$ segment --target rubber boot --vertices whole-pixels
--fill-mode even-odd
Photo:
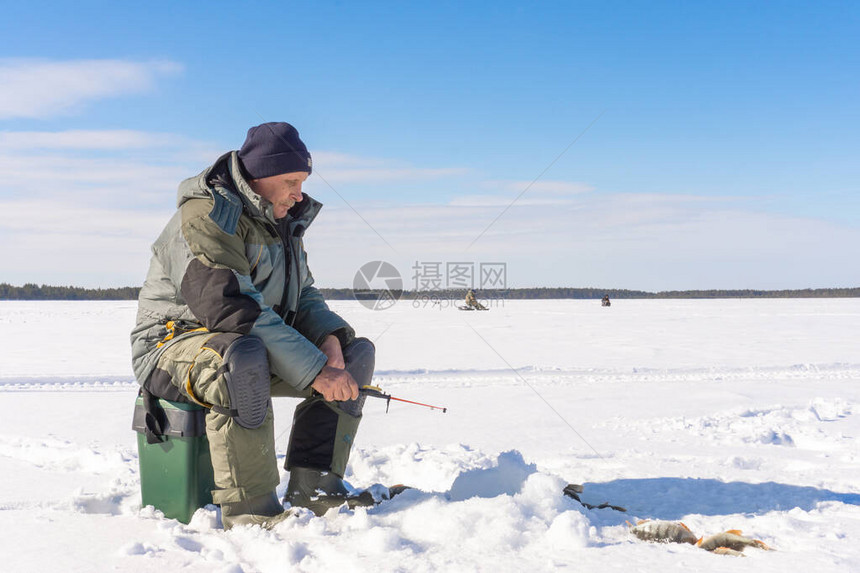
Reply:
[[[237,525],[258,525],[266,529],[271,529],[293,513],[286,511],[274,491],[264,495],[240,501],[221,504],[221,513],[224,529],[228,530]]]
[[[335,473],[302,467],[292,467],[285,497],[285,501],[290,503],[291,507],[304,507],[310,509],[316,516],[322,516],[328,509],[342,505],[347,499],[349,492],[340,476]]]
[[[346,503],[350,509],[359,506],[371,506],[375,504],[370,492],[362,492],[357,495],[351,495],[341,476],[335,473],[300,467],[293,467],[290,471],[290,477],[285,497],[285,502],[289,502],[292,507],[304,507],[311,510],[316,516],[323,516],[329,509],[338,507]]]
[[[351,448],[361,419],[361,415],[366,396],[360,395],[357,399],[328,403],[318,396],[307,399],[296,408],[284,467],[291,473],[284,501],[290,503],[292,507],[306,507],[319,517],[329,509],[347,503],[351,508],[360,505],[373,505],[373,500],[369,492],[351,497],[342,477],[345,472]],[[372,342],[364,338],[358,338],[344,349],[345,369],[353,376],[359,387],[370,384],[375,365],[375,349]]]

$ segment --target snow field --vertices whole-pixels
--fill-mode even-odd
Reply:
[[[448,414],[394,402],[386,415],[384,401],[369,399],[347,478],[356,487],[403,482],[416,488],[372,510],[334,511],[319,519],[306,511],[269,532],[247,527],[223,532],[215,506],[200,509],[187,527],[140,505],[135,435],[130,429],[135,384],[130,372],[128,338],[136,307],[134,303],[0,303],[0,401],[5,407],[0,423],[0,528],[4,571],[136,571],[155,569],[195,571],[549,571],[559,569],[599,571],[860,571],[860,463],[858,401],[860,300],[616,301],[606,310],[596,301],[511,301],[484,314],[411,306],[406,300],[389,310],[374,313],[350,301],[331,304],[378,347],[376,383],[395,396],[448,407]],[[691,546],[649,544],[631,538],[624,521],[642,518],[682,520],[699,536],[736,528],[777,548],[773,553],[747,548],[745,559],[717,556]],[[282,465],[295,400],[275,400],[276,440]],[[560,493],[566,482],[585,484],[584,501],[623,505],[630,511],[587,510]],[[282,469],[280,495],[288,477]]]

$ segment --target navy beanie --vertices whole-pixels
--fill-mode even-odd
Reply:
[[[241,163],[250,179],[259,179],[281,174],[302,171],[311,173],[312,165],[311,157],[305,145],[299,137],[298,131],[290,124],[283,122],[271,122],[255,126],[249,129],[244,143],[238,153]]]

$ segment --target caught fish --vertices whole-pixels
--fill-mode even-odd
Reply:
[[[730,530],[705,538],[697,538],[685,524],[680,522],[657,520],[641,520],[634,526],[627,521],[630,532],[638,538],[645,541],[665,543],[686,543],[695,545],[707,551],[722,555],[743,556],[743,550],[747,547],[755,547],[765,550],[774,550],[762,541],[743,536],[741,530]]]
[[[718,547],[712,551],[714,554],[723,555],[728,555],[732,556],[745,557],[745,556],[741,551],[735,550],[725,547]]]
[[[765,550],[771,550],[773,549],[762,541],[743,536],[741,530],[730,530],[725,532],[719,533],[706,538],[699,539],[696,543],[699,547],[708,551],[734,555],[742,551],[747,547],[756,547]],[[726,551],[717,551],[723,548],[735,553],[730,553]]]
[[[634,526],[629,523],[631,533],[641,540],[664,543],[681,543],[696,544],[698,538],[692,532],[684,523],[660,520],[641,520]]]

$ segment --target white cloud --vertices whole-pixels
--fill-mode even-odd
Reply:
[[[327,181],[341,183],[377,183],[401,181],[420,181],[450,177],[464,176],[469,170],[462,168],[440,168],[434,169],[410,167],[406,168],[373,168],[351,169],[334,169],[317,173]]]
[[[333,169],[345,167],[353,167],[362,166],[379,167],[385,165],[385,160],[340,152],[328,151],[316,151],[312,150],[312,153],[315,166],[321,166],[329,169]]]
[[[33,197],[54,200],[65,197],[74,197],[79,203],[94,203],[137,204],[157,202],[162,198],[173,198],[178,182],[194,173],[179,164],[170,164],[112,157],[102,158],[71,157],[53,154],[46,154],[38,156],[0,156],[0,172],[5,173],[0,185],[0,197],[13,198]]]
[[[552,195],[564,197],[575,196],[595,190],[593,186],[585,183],[579,182],[552,180],[540,180],[536,181],[516,180],[489,180],[482,184],[483,187],[496,189],[512,193],[519,193],[524,192],[528,194]]]
[[[160,231],[160,227],[153,227],[151,222],[156,221],[163,226],[172,213],[169,205],[164,209],[152,212],[141,212],[123,208],[103,208],[86,204],[82,205],[70,198],[64,201],[49,202],[37,200],[3,201],[3,208],[0,212],[0,227],[4,232],[23,234],[33,237],[60,236],[99,237],[103,240],[111,238],[120,238],[124,239],[143,238],[154,239]]]
[[[592,186],[585,183],[553,180],[543,181],[490,180],[480,183],[481,188],[493,189],[495,193],[462,195],[453,198],[450,204],[457,206],[467,206],[498,207],[500,211],[504,208],[514,205],[553,205],[570,204],[579,200],[579,196],[594,190]]]
[[[172,214],[170,210],[147,212],[136,211],[131,207],[106,208],[80,203],[71,198],[63,201],[30,200],[0,202],[0,238],[4,244],[11,246],[0,251],[0,267],[5,269],[3,281],[15,284],[29,282],[60,285],[72,284],[87,287],[140,285],[145,276],[151,254],[149,247]]]
[[[2,59],[0,63],[0,119],[19,118],[45,118],[72,113],[86,103],[121,95],[145,92],[153,89],[158,77],[179,73],[183,66],[169,61],[138,62],[121,60],[82,60],[56,61],[33,59]]]
[[[357,269],[368,260],[388,260],[400,270],[406,286],[412,288],[415,262],[506,262],[509,286],[582,286],[660,290],[696,288],[795,288],[860,285],[860,268],[852,263],[860,258],[860,229],[814,220],[747,211],[742,204],[691,196],[625,194],[588,197],[580,203],[549,208],[533,205],[514,205],[471,249],[467,247],[497,214],[481,207],[438,205],[361,207],[359,211],[372,229],[346,207],[325,207],[305,239],[315,277],[321,286],[349,286]],[[155,211],[138,211],[132,203],[111,207],[82,203],[71,197],[53,200],[33,199],[0,202],[0,241],[14,247],[0,250],[0,268],[4,269],[4,281],[112,286],[140,284],[148,267],[149,247],[173,212],[170,204]],[[379,239],[377,231],[394,249]]]
[[[385,183],[401,181],[424,181],[450,177],[460,177],[470,172],[467,168],[421,168],[408,165],[404,165],[402,161],[367,157],[337,152],[312,150],[314,165],[314,173],[329,183]]]
[[[0,183],[0,197],[11,200],[26,198],[45,199],[52,201],[73,198],[80,204],[99,204],[103,206],[131,204],[141,206],[151,205],[172,206],[179,181],[198,173],[222,152],[209,143],[169,133],[155,133],[127,130],[74,130],[54,132],[0,132],[0,170],[4,175]]]
[[[507,262],[509,286],[587,286],[658,290],[696,288],[800,288],[822,286],[855,286],[860,284],[860,267],[851,263],[860,259],[860,229],[808,218],[786,217],[752,210],[747,200],[690,195],[589,193],[585,184],[551,181],[528,192],[499,217],[520,190],[510,182],[494,182],[512,194],[485,195],[486,201],[454,199],[450,204],[405,205],[391,202],[354,202],[364,221],[326,190],[319,198],[328,204],[306,236],[312,268],[321,286],[348,286],[361,263],[380,259],[394,262],[410,286],[415,261],[462,262]],[[4,281],[113,286],[140,283],[146,273],[150,245],[172,213],[177,184],[205,167],[223,151],[205,143],[163,133],[88,130],[63,132],[0,132],[0,240],[10,248],[0,250]],[[335,181],[385,180],[385,160],[321,152]],[[441,170],[398,165],[396,176],[437,176]]]
[[[692,196],[619,194],[584,197],[581,202],[550,207],[516,204],[471,247],[467,247],[498,214],[485,208],[450,205],[361,209],[361,214],[395,250],[390,249],[366,225],[346,208],[324,210],[306,237],[316,279],[327,286],[349,285],[356,268],[368,260],[381,259],[395,263],[408,285],[415,261],[458,262],[507,262],[509,286],[585,286],[655,290],[699,288],[794,288],[860,285],[860,267],[849,262],[860,259],[860,229],[824,221],[749,211],[741,202]]]
[[[198,173],[226,150],[217,148],[212,144],[176,134],[125,130],[70,130],[66,131],[0,131],[0,170],[4,175],[0,185],[0,199],[42,198],[54,201],[72,196],[80,203],[111,207],[130,203],[145,208],[173,204],[177,186],[182,180]],[[391,168],[381,167],[390,162],[380,158],[369,158],[339,153],[322,152],[313,154],[323,162],[322,168],[317,161],[316,171],[337,187],[351,183],[380,183],[406,180],[414,183],[460,173],[460,169],[430,169],[407,166]],[[349,167],[355,165],[367,166],[359,168]]]
[[[139,149],[166,146],[176,146],[188,142],[187,138],[165,133],[154,133],[129,130],[68,130],[59,132],[0,132],[0,149],[7,151],[16,151],[40,149],[93,150]]]

